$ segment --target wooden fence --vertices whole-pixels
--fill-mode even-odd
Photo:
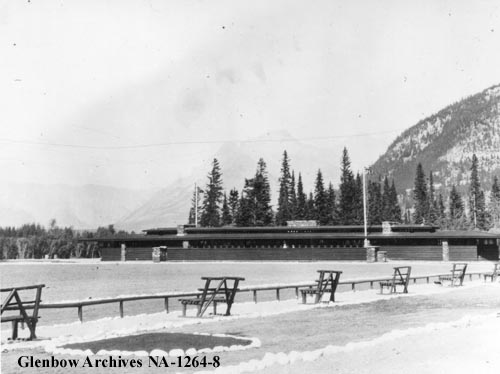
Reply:
[[[120,318],[124,318],[124,303],[134,301],[145,300],[164,299],[164,309],[166,313],[170,313],[170,299],[174,299],[199,296],[202,292],[192,292],[190,293],[171,293],[148,295],[129,296],[110,298],[69,302],[53,303],[40,303],[39,309],[54,309],[77,308],[79,321],[83,321],[83,307],[106,304],[119,303]],[[276,296],[276,300],[280,301],[280,291],[285,290],[295,290],[295,294],[298,299],[300,289],[315,287],[317,283],[301,284],[277,285],[258,287],[241,287],[237,293],[252,293],[254,303],[258,301],[257,292],[265,292],[274,291]],[[346,285],[350,286],[351,290],[355,292],[357,285],[366,284],[372,289],[375,283],[391,280],[392,276],[385,278],[353,280],[341,281],[339,285]],[[419,280],[425,280],[428,284],[431,279],[438,278],[442,275],[449,275],[449,273],[444,274],[438,274],[410,277],[414,284]],[[471,281],[475,275],[480,278],[484,273],[478,272],[465,274]]]

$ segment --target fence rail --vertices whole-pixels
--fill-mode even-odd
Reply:
[[[87,306],[99,305],[115,303],[119,303],[120,318],[124,318],[124,303],[134,301],[145,300],[164,299],[164,309],[166,313],[170,313],[169,301],[170,299],[200,296],[202,292],[191,292],[189,293],[171,293],[148,295],[127,296],[101,299],[76,301],[72,302],[50,303],[40,303],[39,309],[53,309],[78,308],[78,317],[81,322],[83,321],[83,308]],[[275,291],[276,295],[276,300],[280,301],[280,290],[286,290],[295,289],[295,294],[298,299],[300,289],[315,287],[317,283],[303,283],[299,284],[277,285],[257,287],[242,287],[238,289],[238,293],[252,293],[254,302],[258,303],[257,292]],[[383,278],[339,281],[339,285],[350,285],[352,291],[356,291],[356,285],[369,284],[370,288],[373,288],[375,283],[385,281],[389,281],[393,277],[387,277]],[[444,275],[449,275],[449,272],[444,274],[437,274],[418,276],[409,278],[415,283],[419,280],[425,279],[428,284],[431,279]],[[485,273],[481,272],[475,272],[473,273],[466,273],[471,281],[474,275],[480,277]],[[32,305],[25,308],[30,309]]]

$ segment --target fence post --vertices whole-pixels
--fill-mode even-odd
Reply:
[[[253,299],[254,303],[257,303],[257,290],[253,290]]]
[[[164,299],[164,305],[166,313],[169,313],[169,299],[170,298],[166,297]]]
[[[120,300],[119,304],[120,314],[120,318],[123,318],[124,314],[123,304],[123,300]]]
[[[280,289],[278,288],[276,288],[276,297],[279,302],[280,300]]]
[[[78,317],[81,323],[82,321],[83,323],[83,307],[84,306],[80,305],[78,307]]]

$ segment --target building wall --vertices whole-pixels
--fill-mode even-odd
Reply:
[[[362,261],[366,260],[366,249],[354,247],[350,248],[255,248],[223,248],[185,249],[177,247],[168,249],[167,254],[169,261],[253,261],[312,261],[357,260]],[[388,260],[409,260],[442,261],[442,246],[381,246],[379,250],[387,252]],[[449,261],[456,261],[497,260],[499,255],[498,247],[481,248],[479,256],[477,246],[458,246],[450,245]],[[152,247],[127,247],[126,256],[126,261],[152,261]],[[102,261],[120,261],[121,248],[101,248]]]
[[[366,260],[366,252],[364,248],[224,248],[202,249],[191,249],[169,248],[167,252],[168,261],[232,261],[246,261],[250,260],[265,261],[307,261],[330,260]]]
[[[380,247],[380,251],[386,251],[389,260],[414,260],[437,261],[442,261],[442,246],[414,246],[392,245],[382,245]]]

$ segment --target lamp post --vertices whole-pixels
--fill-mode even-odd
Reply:
[[[370,170],[370,169],[365,167],[364,169],[363,167],[363,206],[364,226],[364,248],[370,247],[370,243],[368,239],[367,224],[367,202],[366,181],[366,173],[371,171]]]

